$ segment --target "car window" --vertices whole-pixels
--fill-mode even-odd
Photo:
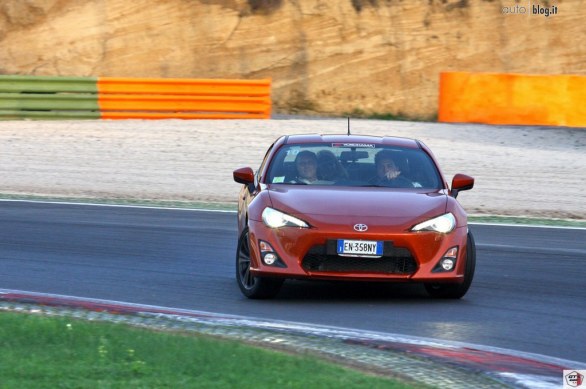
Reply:
[[[388,187],[441,189],[441,182],[438,170],[430,156],[423,150],[417,149],[366,144],[322,143],[318,144],[292,144],[282,146],[271,160],[265,182],[272,184],[297,185],[324,185]],[[396,173],[387,175],[377,166],[382,165],[381,158],[391,159]]]
[[[267,163],[268,157],[270,154],[274,146],[274,142],[268,149],[263,159],[259,168],[255,173],[257,181],[258,182],[260,182],[262,178],[260,175],[264,169],[265,164]]]

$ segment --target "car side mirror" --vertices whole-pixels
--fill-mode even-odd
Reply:
[[[233,178],[235,182],[246,185],[249,185],[254,183],[254,174],[253,170],[249,167],[242,167],[244,168],[240,168],[233,171]]]
[[[457,174],[453,177],[450,195],[456,198],[460,191],[473,189],[474,183],[474,178],[464,174]]]

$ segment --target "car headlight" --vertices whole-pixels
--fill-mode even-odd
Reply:
[[[442,233],[449,233],[454,229],[456,225],[456,221],[454,215],[451,213],[447,213],[440,216],[415,225],[411,230],[414,231],[432,231]]]
[[[290,215],[284,213],[268,207],[264,209],[262,215],[262,219],[265,224],[266,225],[271,228],[277,228],[289,226],[289,227],[293,227],[308,228],[309,226],[306,222]]]

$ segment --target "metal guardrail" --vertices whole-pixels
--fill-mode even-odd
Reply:
[[[169,118],[190,119],[269,119],[271,112],[271,80],[173,79],[150,78],[76,77],[61,77],[0,75],[0,119],[165,119]]]

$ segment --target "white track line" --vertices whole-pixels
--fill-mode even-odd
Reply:
[[[118,204],[84,203],[59,201],[31,200],[9,199],[0,199],[0,202],[17,202],[26,203],[49,204],[81,206],[106,207],[123,208],[149,209],[164,210],[186,211],[191,212],[204,212],[227,213],[237,213],[236,210],[207,209],[203,208],[191,208],[169,207],[138,205]],[[534,228],[561,229],[582,230],[586,230],[586,227],[570,226],[540,225],[520,224],[485,222],[469,222],[470,225],[496,226],[507,227]]]

